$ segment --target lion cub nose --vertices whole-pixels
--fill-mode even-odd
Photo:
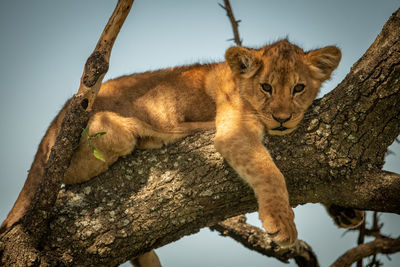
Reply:
[[[282,115],[278,117],[277,117],[273,115],[272,114],[273,119],[280,123],[284,123],[290,120],[292,116],[291,114],[288,116],[282,116]]]

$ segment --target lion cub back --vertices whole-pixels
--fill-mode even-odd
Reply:
[[[216,64],[208,64],[204,65],[196,64],[192,65],[165,69],[161,70],[123,76],[106,82],[102,86],[94,104],[94,112],[103,111],[109,111],[114,112],[124,117],[135,117],[144,122],[160,130],[168,131],[183,122],[208,121],[214,120],[215,116],[215,103],[211,95],[203,89],[206,77],[214,68]]]

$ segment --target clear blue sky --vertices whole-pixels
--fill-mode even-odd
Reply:
[[[93,49],[109,16],[113,9],[116,1],[104,0],[84,0],[57,1],[51,0],[22,1],[2,0],[0,4],[0,79],[1,83],[0,112],[0,222],[5,218],[23,184],[38,144],[50,122],[66,100],[77,90],[85,61]],[[373,41],[389,17],[400,5],[398,0],[376,1],[372,0],[334,1],[306,0],[302,1],[277,0],[273,1],[259,0],[230,0],[236,17],[242,20],[239,29],[245,46],[258,46],[288,36],[290,40],[307,49],[336,44],[342,49],[343,59],[332,80],[325,84],[321,95],[335,87],[344,77],[354,62],[360,57]],[[216,0],[136,0],[132,10],[115,44],[111,58],[111,64],[106,79],[130,73],[189,63],[217,61],[222,60],[224,51],[234,43],[225,40],[232,38],[232,30],[224,11],[218,6]],[[157,250],[164,267],[197,266],[289,266],[249,251],[228,238],[221,237],[205,229],[199,233]],[[322,266],[326,266],[355,243],[356,236],[352,233],[341,237],[344,231],[336,228],[319,205],[306,205],[295,209],[299,237],[310,243],[318,255]],[[383,215],[386,232],[399,235],[400,215]],[[400,172],[400,145],[394,145],[395,156],[388,157],[385,169]],[[400,255],[394,255],[390,263],[382,256],[386,266],[400,266]],[[249,219],[254,225],[258,223],[257,214],[251,214]]]

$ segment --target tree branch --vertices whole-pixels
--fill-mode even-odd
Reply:
[[[26,214],[23,218],[21,224],[16,226],[3,237],[4,245],[4,250],[2,257],[2,263],[8,266],[15,265],[22,266],[34,264],[47,265],[49,259],[40,257],[39,243],[48,231],[48,223],[55,201],[56,203],[57,193],[61,185],[61,181],[73,155],[74,150],[78,146],[82,130],[86,127],[89,117],[89,112],[92,104],[99,90],[104,76],[108,69],[108,64],[112,46],[127,15],[134,0],[120,0],[117,5],[102,34],[94,51],[86,62],[80,85],[78,92],[71,100],[67,102],[68,108],[62,122],[60,130],[53,146],[48,160],[45,167],[43,177],[40,183],[39,188]],[[15,253],[15,248],[19,249],[19,253]]]
[[[399,237],[397,241],[386,236],[381,234],[381,230],[383,226],[383,222],[381,225],[379,222],[378,216],[378,212],[373,212],[373,217],[372,226],[368,228],[366,226],[367,222],[365,221],[360,226],[355,229],[350,229],[347,231],[359,231],[358,246],[348,251],[336,260],[333,266],[350,266],[353,262],[357,261],[357,267],[363,267],[363,258],[367,257],[372,256],[372,260],[368,264],[368,266],[379,266],[374,264],[379,264],[379,260],[377,260],[377,253],[383,253],[388,254],[397,252],[396,249],[399,249],[398,243]],[[394,246],[390,248],[392,252],[382,252],[382,248],[387,251],[387,247],[383,246],[382,240],[392,240],[393,242],[389,243]],[[365,246],[364,242],[365,236],[371,236],[375,237],[375,241],[380,240],[379,242],[372,242]]]
[[[287,264],[290,259],[294,258],[298,265],[302,267],[312,267],[319,266],[317,258],[309,245],[299,239],[294,247],[287,249],[283,249],[278,246],[273,244],[270,238],[266,237],[265,232],[257,227],[250,225],[246,223],[246,218],[243,214],[239,216],[232,217],[210,227],[211,230],[216,230],[222,234],[220,235],[229,236],[240,243],[248,249],[256,251],[266,256],[275,258]]]
[[[120,0],[117,5],[102,34],[95,49],[86,62],[79,89],[78,94],[74,96],[70,102],[60,130],[48,161],[46,165],[42,183],[36,195],[31,208],[25,218],[24,225],[30,233],[35,233],[46,222],[43,220],[49,218],[46,214],[54,205],[57,195],[56,193],[61,184],[61,177],[63,177],[71,159],[75,148],[78,147],[82,130],[86,127],[89,116],[88,112],[100,88],[103,79],[108,69],[108,64],[111,51],[114,42],[125,19],[128,14],[133,1]]]
[[[235,19],[229,0],[224,0],[224,5],[218,3],[220,7],[224,9],[226,12],[229,19],[231,23],[234,36],[235,37],[232,39],[230,39],[235,41],[235,42],[238,46],[242,46],[242,41],[240,38],[238,28],[239,24],[241,21]]]
[[[81,95],[88,100],[88,106],[87,110],[90,111],[95,98],[100,88],[103,79],[108,69],[110,55],[115,41],[124,22],[130,11],[134,0],[119,0],[108,22],[103,31],[93,52],[88,59],[85,65],[84,72],[81,78],[80,86],[78,91],[78,95]]]
[[[400,238],[395,239],[389,238],[378,238],[373,241],[368,243],[362,244],[348,251],[336,260],[330,267],[342,267],[351,266],[351,264],[366,257],[379,253],[386,254],[391,254],[400,251]]]
[[[359,245],[364,244],[365,238],[366,222],[366,218],[364,218],[364,220],[360,226],[358,227],[359,235],[357,240],[357,244]],[[357,266],[355,267],[363,267],[363,262],[362,257],[361,259],[357,261]]]

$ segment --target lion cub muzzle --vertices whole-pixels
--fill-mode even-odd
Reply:
[[[284,123],[288,122],[292,118],[292,114],[291,114],[288,116],[280,116],[278,117],[273,114],[272,113],[272,118],[277,122],[279,123],[279,126],[272,129],[274,131],[280,132],[284,134],[289,128],[284,126]]]

